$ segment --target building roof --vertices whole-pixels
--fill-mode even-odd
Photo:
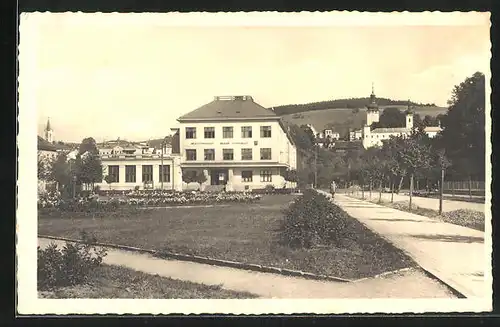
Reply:
[[[424,128],[424,131],[427,132],[439,132],[443,129],[441,127],[437,126],[428,126]]]
[[[396,127],[394,128],[376,128],[371,131],[371,133],[403,133],[408,132],[411,130],[405,127]]]
[[[43,151],[57,151],[57,150],[56,146],[42,138],[43,137],[38,136],[38,144],[37,146],[38,150]]]
[[[335,141],[333,148],[337,150],[342,150],[353,149],[362,147],[362,141]]]
[[[178,118],[178,122],[193,120],[228,120],[235,119],[239,120],[250,119],[279,119],[279,116],[275,114],[273,110],[265,108],[253,101],[252,97],[248,96],[216,96],[213,101]]]

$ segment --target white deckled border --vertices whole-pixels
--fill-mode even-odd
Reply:
[[[320,314],[347,313],[413,313],[436,312],[481,312],[491,310],[491,297],[483,299],[389,299],[274,300],[270,299],[240,300],[151,300],[121,299],[117,300],[103,299],[88,300],[80,299],[38,299],[36,281],[37,216],[36,199],[37,195],[36,158],[36,122],[37,104],[33,95],[38,82],[27,74],[36,62],[36,54],[41,46],[37,31],[38,24],[56,19],[65,24],[88,24],[91,15],[93,24],[102,26],[126,24],[145,25],[215,27],[234,26],[246,27],[259,26],[275,27],[376,26],[417,26],[421,25],[446,26],[466,26],[479,25],[490,28],[490,13],[468,12],[443,13],[439,12],[403,13],[332,12],[328,13],[314,12],[286,13],[270,12],[230,13],[209,13],[127,14],[113,13],[109,14],[61,13],[37,13],[21,13],[19,59],[21,63],[19,71],[19,128],[18,141],[19,153],[17,226],[17,277],[18,303],[17,310],[19,314],[164,314],[172,313],[187,314],[215,313],[228,314],[285,314],[316,313]],[[491,75],[487,68],[486,75],[486,163],[486,186],[491,183],[490,143],[491,125],[489,96],[492,92],[489,83]],[[491,211],[486,209],[485,250],[491,259]],[[487,294],[491,294],[491,264],[486,271],[485,279],[489,288]],[[491,190],[487,188],[485,198],[489,209],[491,198]]]

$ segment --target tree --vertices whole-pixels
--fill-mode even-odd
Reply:
[[[399,108],[395,107],[387,107],[389,108],[385,108],[379,118],[379,122],[374,124],[373,126],[377,128],[390,127],[401,127],[405,125],[405,114],[401,112]]]
[[[459,175],[465,177],[470,181],[472,177],[484,180],[485,176],[485,78],[484,74],[477,72],[472,76],[465,79],[465,81],[454,87],[450,101],[448,112],[441,118],[441,125],[443,129],[440,136],[448,157],[453,165],[454,175]]]
[[[200,186],[201,190],[201,186],[207,179],[203,172],[198,172],[194,170],[187,170],[182,172],[182,178],[183,182],[188,183],[186,184],[193,183],[198,183]]]
[[[99,153],[95,139],[91,137],[86,137],[88,138],[83,139],[79,147],[78,155],[82,155],[86,152],[89,152],[93,154],[99,154]]]
[[[76,160],[77,172],[77,178],[79,182],[85,184],[90,185],[93,190],[95,183],[102,181],[103,175],[103,168],[101,160],[98,154],[94,154],[93,152],[87,151],[82,155],[78,155]]]
[[[105,181],[109,186],[111,190],[111,185],[114,181],[113,177],[110,175],[106,175],[104,178]]]
[[[47,181],[51,179],[51,172],[54,161],[52,158],[42,154],[39,150],[38,152],[37,159],[37,177],[39,180],[43,180]]]
[[[299,149],[308,150],[312,149],[314,144],[313,141],[314,137],[311,137],[312,132],[312,130],[310,134],[300,127],[294,124],[290,125],[290,133],[296,145]],[[306,126],[309,131],[311,130]]]
[[[436,126],[437,124],[436,119],[429,115],[425,115],[423,122],[424,126],[428,127],[429,126]]]
[[[301,129],[304,131],[306,137],[308,138],[311,145],[309,148],[314,147],[316,144],[316,138],[314,134],[314,133],[309,126],[305,125],[301,125],[300,128]]]
[[[298,174],[296,170],[292,169],[286,169],[284,172],[283,177],[285,181],[293,183],[297,183],[298,181]]]
[[[412,201],[414,177],[419,170],[424,170],[429,168],[431,160],[430,146],[428,144],[428,140],[423,136],[426,134],[415,130],[409,137],[403,139],[403,147],[400,147],[397,155],[397,159],[400,165],[403,167],[410,178],[410,194],[409,209],[412,210]]]

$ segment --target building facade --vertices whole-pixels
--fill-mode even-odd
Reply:
[[[255,102],[251,96],[216,96],[213,101],[179,118],[180,127],[178,131],[181,157],[181,166],[183,173],[194,171],[204,174],[207,180],[201,187],[205,189],[210,186],[222,186],[229,191],[239,191],[263,188],[270,184],[276,187],[284,187],[288,186],[281,174],[287,169],[296,169],[297,161],[297,155],[296,148],[280,119],[272,110],[264,108]]]
[[[170,144],[164,144],[163,150],[151,147],[146,142],[136,143],[119,140],[98,144],[98,148],[103,167],[103,181],[97,184],[102,190],[120,190],[143,189],[149,189],[182,190],[182,177],[180,167],[180,155],[172,153],[172,148]],[[105,176],[109,176],[106,182]]]
[[[409,104],[408,103],[408,108],[405,113],[405,126],[388,128],[373,128],[373,124],[379,121],[379,111],[373,86],[372,84],[372,92],[370,98],[370,102],[367,106],[367,116],[366,123],[361,130],[350,132],[350,141],[361,139],[364,148],[367,148],[375,146],[382,146],[384,140],[388,140],[392,137],[405,137],[410,135],[414,128],[414,113]],[[423,128],[429,137],[435,137],[441,130],[441,126],[431,126]]]

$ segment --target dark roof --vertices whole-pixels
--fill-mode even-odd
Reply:
[[[279,116],[276,115],[273,110],[265,108],[253,101],[252,97],[248,96],[216,96],[213,101],[178,118],[177,121],[201,120],[205,120],[256,119],[279,119]]]
[[[44,139],[42,137],[38,136],[38,150],[45,151],[57,151],[57,147]]]
[[[335,141],[335,144],[333,148],[338,150],[345,149],[354,149],[362,147],[362,141]]]

